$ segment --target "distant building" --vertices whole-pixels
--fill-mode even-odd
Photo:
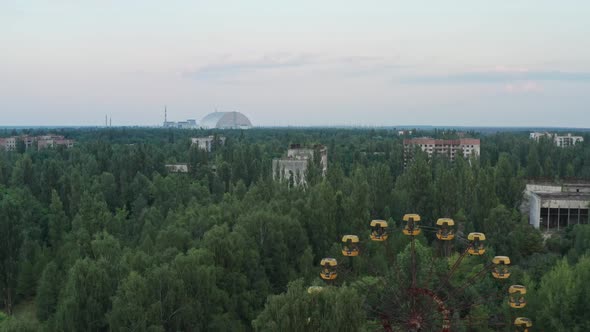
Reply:
[[[459,153],[465,158],[473,156],[479,157],[480,153],[480,139],[466,138],[448,140],[436,139],[426,137],[424,138],[403,139],[404,151],[404,163],[411,159],[414,151],[418,147],[423,151],[427,153],[430,158],[433,154],[444,155],[448,156],[452,162]]]
[[[27,150],[34,147],[35,143],[37,144],[37,149],[40,150],[47,148],[53,148],[59,146],[64,146],[67,148],[73,148],[75,141],[70,139],[65,139],[65,137],[60,135],[43,135],[41,136],[18,136],[6,138],[0,138],[0,147],[7,151],[15,151],[17,147],[18,142],[22,142]]]
[[[569,132],[568,134],[564,136],[560,136],[556,135],[554,138],[554,143],[559,147],[567,147],[576,145],[578,143],[582,143],[585,139],[581,136],[572,136]]]
[[[172,121],[168,121],[167,116],[167,108],[165,108],[164,117],[163,127],[166,128],[190,129],[194,129],[198,128],[196,120],[192,119],[189,119],[185,121],[174,122]]]
[[[27,150],[34,147],[36,140],[37,142],[37,137],[29,136],[23,136],[21,137],[25,144],[25,147]]]
[[[399,130],[398,133],[399,136],[412,135],[413,133],[413,131],[411,130]]]
[[[313,160],[315,152],[317,152],[320,158],[320,166],[322,169],[322,174],[325,175],[327,171],[328,162],[327,155],[327,147],[320,145],[316,145],[312,148],[304,148],[299,144],[291,144],[287,152],[287,159],[304,160]]]
[[[189,169],[188,164],[184,163],[179,163],[177,164],[166,164],[165,166],[166,170],[170,173],[188,173]]]
[[[1,147],[6,151],[15,151],[17,146],[17,137],[10,137],[6,138],[0,138],[0,147]]]
[[[243,114],[239,112],[215,112],[207,115],[201,121],[200,127],[206,129],[250,129],[252,125],[249,119]]]
[[[559,230],[575,224],[588,224],[589,220],[590,194],[590,182],[578,181],[580,182],[558,183],[545,182],[537,183],[533,182],[526,185],[523,204],[520,209],[529,211],[529,223],[538,229],[546,231]]]
[[[198,149],[204,150],[211,153],[212,147],[215,143],[215,136],[211,135],[211,136],[204,137],[192,138],[192,145],[197,146]],[[218,140],[218,144],[223,145],[225,144],[226,138],[222,136],[218,136],[217,138]]]
[[[531,132],[530,134],[530,138],[536,140],[534,141],[538,141],[543,137],[553,138],[553,134],[546,132]]]
[[[570,132],[566,135],[558,135],[553,133],[543,132],[534,132],[530,134],[530,138],[536,140],[534,141],[539,141],[543,137],[553,140],[554,144],[559,147],[567,147],[576,145],[578,143],[582,143],[585,139],[581,136],[573,136]]]
[[[72,148],[74,145],[74,140],[69,139],[65,139],[64,136],[56,136],[48,135],[44,136],[37,136],[37,146],[39,151],[46,148],[53,148],[59,146],[64,146],[67,148]]]
[[[327,155],[327,148],[322,145],[317,145],[312,148],[304,148],[297,144],[292,144],[287,152],[287,156],[284,158],[273,159],[272,169],[273,173],[273,179],[281,181],[292,178],[295,185],[305,184],[309,162],[314,160],[316,154],[320,157],[320,165],[323,177],[326,175],[328,162]]]
[[[192,119],[188,119],[190,120],[175,122],[166,121],[163,123],[163,127],[166,128],[188,129],[194,129],[198,128],[196,120]]]

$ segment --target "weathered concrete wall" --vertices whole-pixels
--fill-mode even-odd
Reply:
[[[529,212],[529,224],[533,225],[535,229],[539,229],[540,225],[540,217],[541,219],[540,212],[540,201],[541,203],[539,196],[533,193],[529,196],[530,211]]]
[[[306,159],[313,160],[314,156],[315,150],[310,148],[289,148],[286,156],[290,159],[294,159],[299,160]],[[320,166],[322,169],[322,174],[325,176],[327,172],[328,164],[328,153],[326,147],[319,148],[320,160]]]
[[[564,184],[563,186],[563,190],[564,192],[579,193],[590,193],[590,185],[588,184]]]
[[[561,185],[553,184],[527,184],[526,187],[525,191],[532,192],[560,192],[562,191],[562,187]]]
[[[586,200],[568,200],[566,199],[562,200],[552,199],[547,200],[543,200],[540,207],[545,208],[549,208],[572,209],[586,209],[590,203],[590,201]]]
[[[295,185],[303,184],[307,182],[305,178],[308,165],[308,159],[273,159],[273,179],[277,180],[277,175],[279,180],[288,180],[292,173]]]
[[[529,212],[531,208],[530,205],[531,197],[532,193],[537,192],[549,193],[554,192],[562,192],[562,186],[555,184],[527,184],[524,191],[523,195],[523,199],[520,208],[520,212],[524,214]]]

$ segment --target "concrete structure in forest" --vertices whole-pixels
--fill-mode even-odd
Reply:
[[[27,150],[34,147],[36,143],[36,145],[38,150],[49,148],[54,148],[59,146],[63,146],[67,148],[71,148],[75,145],[75,141],[71,139],[67,139],[63,136],[59,135],[43,135],[41,136],[17,136],[5,138],[0,138],[0,149],[7,151],[13,151],[17,150],[18,144],[23,144],[25,149]]]
[[[0,138],[0,147],[6,151],[15,151],[17,147],[17,138],[19,137],[10,137],[6,138]]]
[[[273,159],[272,169],[273,173],[273,179],[281,181],[284,180],[293,180],[294,185],[305,184],[309,163],[313,161],[316,155],[320,158],[319,163],[322,176],[326,176],[328,163],[327,154],[327,148],[322,145],[317,145],[312,148],[305,148],[298,144],[292,144],[288,149],[286,157],[282,158]]]
[[[166,164],[165,166],[166,170],[170,173],[188,173],[189,171],[189,167],[187,163],[178,163],[176,164]]]
[[[530,134],[530,138],[538,142],[541,138],[545,137],[553,141],[556,146],[563,148],[573,146],[584,141],[584,138],[581,136],[573,136],[570,132],[566,135],[558,135],[553,133],[543,132],[534,132]]]
[[[529,223],[538,229],[546,231],[559,230],[575,224],[589,224],[590,194],[590,182],[578,181],[579,182],[557,183],[530,183],[526,185],[523,204],[525,210],[528,206],[529,216]]]
[[[196,147],[200,149],[209,152],[211,152],[212,148],[215,144],[215,136],[211,135],[210,136],[193,138],[191,139],[193,147],[194,146],[198,146]],[[225,143],[226,138],[222,136],[218,136],[217,139],[217,144],[222,145],[226,144]]]
[[[480,154],[480,139],[466,138],[446,140],[440,139],[435,139],[427,137],[419,138],[405,139],[403,140],[404,152],[404,164],[406,164],[408,160],[411,160],[415,149],[418,148],[427,153],[430,158],[433,154],[442,155],[446,155],[452,162],[457,155],[461,154],[464,158],[468,158],[472,156],[478,157]]]
[[[64,136],[59,136],[48,135],[44,136],[38,136],[37,141],[38,151],[47,148],[54,148],[58,146],[63,146],[67,148],[72,148],[74,145],[74,141],[70,139],[65,139]]]

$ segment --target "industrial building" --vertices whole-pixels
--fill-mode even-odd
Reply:
[[[580,181],[560,184],[558,183],[530,183],[526,185],[522,210],[528,209],[529,215],[529,223],[538,229],[546,231],[563,229],[571,225],[578,224],[588,224],[589,220],[590,194],[590,183]]]
[[[239,112],[215,112],[207,115],[201,120],[200,127],[204,129],[250,129],[252,125],[249,119],[243,114]]]
[[[584,141],[584,138],[581,136],[573,136],[570,132],[566,135],[558,135],[554,133],[542,132],[534,132],[530,134],[530,138],[538,142],[542,137],[545,137],[552,140],[556,146],[563,148],[573,146]]]
[[[193,147],[194,146],[195,146],[200,149],[209,152],[211,152],[213,145],[214,147],[215,141],[215,136],[211,135],[212,136],[193,138],[191,139]],[[222,136],[218,136],[217,139],[217,144],[221,145],[225,145],[226,138]]]
[[[189,119],[185,121],[173,122],[175,121],[168,121],[167,116],[167,108],[165,108],[164,117],[163,127],[166,128],[188,129],[197,129],[197,123],[195,119]]]
[[[165,128],[189,129],[194,129],[198,128],[196,120],[192,119],[189,119],[185,121],[174,122],[168,121],[164,121],[163,126]]]
[[[316,145],[312,148],[305,148],[298,144],[292,144],[288,149],[286,157],[282,158],[273,159],[272,169],[273,173],[273,179],[281,181],[287,179],[293,179],[295,185],[305,184],[309,162],[314,160],[314,156],[318,155],[320,159],[319,164],[322,172],[322,176],[326,176],[328,162],[327,147],[320,145]]]
[[[455,159],[456,155],[461,154],[464,158],[468,158],[472,156],[480,156],[480,139],[466,138],[447,140],[439,139],[435,139],[427,137],[419,138],[405,139],[403,140],[404,150],[404,163],[411,159],[415,149],[418,147],[423,151],[427,153],[430,158],[434,154],[441,155],[445,155],[452,161]]]

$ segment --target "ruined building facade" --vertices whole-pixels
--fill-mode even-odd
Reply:
[[[326,175],[328,162],[327,148],[322,145],[316,145],[311,148],[305,148],[298,144],[292,144],[287,151],[287,156],[282,158],[273,159],[272,169],[273,173],[273,179],[281,181],[286,180],[291,181],[292,179],[294,185],[302,185],[307,183],[306,177],[308,173],[309,163],[314,161],[315,156],[320,157],[319,164],[322,177]]]

